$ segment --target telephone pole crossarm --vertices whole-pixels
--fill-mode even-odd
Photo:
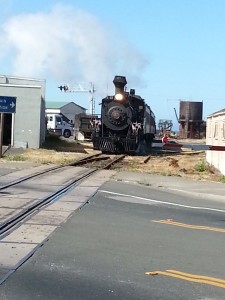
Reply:
[[[83,84],[78,84],[74,86],[71,86],[67,84],[61,85],[57,87],[61,90],[61,92],[63,91],[67,93],[69,92],[72,93],[80,93],[78,92],[85,93],[89,93],[90,95],[89,103],[90,101],[89,113],[92,115],[96,114],[95,113],[95,107],[94,94],[96,90],[94,89],[94,85],[91,81],[90,84],[90,88],[87,88],[82,85]]]

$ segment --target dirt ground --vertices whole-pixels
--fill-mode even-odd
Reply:
[[[143,157],[128,157],[127,159],[129,162],[129,168],[135,170],[142,172],[167,176],[176,176],[185,178],[189,178],[197,180],[206,180],[220,182],[225,183],[225,177],[216,169],[210,165],[206,161],[206,151],[196,151],[189,148],[182,147],[179,153],[166,153],[159,155],[151,155],[150,159],[147,163],[143,163]],[[185,140],[178,140],[175,142],[185,145],[189,144],[196,145],[205,145],[205,140],[192,139],[187,139]]]
[[[205,160],[205,151],[181,151],[181,153],[173,154],[167,154],[152,156],[147,163],[143,163],[143,157],[130,157],[126,158],[127,162],[127,169],[146,173],[151,174],[155,174],[167,176],[175,176],[195,179],[198,180],[223,181],[223,177],[220,172],[211,166],[209,166]]]
[[[147,163],[143,163],[146,157],[142,156],[126,156],[123,166],[121,170],[127,170],[151,174],[158,174],[168,176],[176,176],[190,178],[198,180],[207,180],[221,182],[225,183],[225,177],[217,170],[208,164],[205,159],[205,151],[194,151],[190,149],[182,148],[181,149],[180,153],[165,153],[158,155],[153,153]],[[21,161],[26,161],[44,164],[65,164],[98,152],[92,149],[92,144],[89,142],[77,142],[72,139],[54,140],[46,143],[43,149],[9,149],[0,160]],[[193,140],[197,144],[204,143],[204,141]],[[185,140],[185,144],[193,142]]]

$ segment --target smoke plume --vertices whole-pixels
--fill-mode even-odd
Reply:
[[[82,81],[95,83],[101,88],[106,89],[107,80],[111,83],[115,75],[126,75],[129,79],[129,83],[133,83],[137,87],[139,75],[144,71],[142,70],[146,67],[147,61],[129,41],[118,32],[101,22],[98,18],[91,14],[82,10],[69,6],[56,5],[49,11],[18,15],[10,18],[3,23],[0,38],[1,45],[0,49],[2,53],[0,59],[8,62],[8,68],[7,73],[10,75],[31,77],[48,79],[49,78],[59,82],[78,82]]]

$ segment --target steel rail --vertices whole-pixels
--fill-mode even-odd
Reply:
[[[29,218],[36,213],[41,209],[46,206],[60,198],[63,195],[71,189],[74,188],[81,182],[95,173],[99,171],[99,169],[92,169],[90,170],[89,170],[83,174],[79,175],[76,179],[70,180],[70,182],[69,183],[48,196],[43,198],[34,204],[31,205],[27,207],[21,212],[20,212],[1,224],[0,225],[0,240],[4,238],[7,235],[13,230],[19,226],[21,222]],[[109,163],[102,167],[101,169],[109,169],[115,164],[119,162],[126,157],[126,155],[122,155],[114,159]],[[44,173],[46,172],[42,172],[42,174]],[[31,178],[34,177],[33,175]]]
[[[61,165],[49,168],[49,169],[37,172],[36,173],[25,176],[22,177],[9,183],[4,185],[0,187],[0,191],[5,189],[9,187],[11,187],[15,185],[28,180],[53,171],[58,169],[63,168],[70,166],[78,166],[80,162],[80,165],[85,164],[85,161],[89,159],[93,159],[101,155],[101,153],[99,153],[90,156],[86,158],[83,158],[78,161],[76,161],[72,163],[64,165]]]
[[[112,161],[105,166],[101,168],[103,169],[109,169],[115,164],[119,162],[125,158],[126,156],[127,155],[122,155],[118,157],[117,157]]]
[[[74,163],[73,166],[78,166],[87,164],[95,161],[98,161],[107,160],[111,158],[108,156],[101,156],[103,157],[99,156],[101,157],[90,157],[86,159],[81,160]]]
[[[19,222],[23,221],[45,206],[55,201],[72,188],[76,187],[79,183],[90,176],[97,171],[95,168],[94,170],[90,170],[81,175],[77,178],[71,181],[66,185],[46,197],[43,198],[34,204],[31,205],[26,208],[21,212],[15,215],[11,218],[4,222],[0,225],[0,240],[5,237],[2,235],[4,234],[10,230],[11,228],[16,226]]]

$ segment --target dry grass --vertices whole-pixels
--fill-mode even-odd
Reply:
[[[200,180],[221,181],[223,177],[220,172],[213,167],[208,164],[205,160],[205,152],[190,151],[192,152],[181,152],[180,154],[172,155],[156,156],[152,156],[147,163],[143,163],[143,157],[126,157],[126,168],[130,170],[135,171],[151,174],[155,174],[169,176],[175,176],[195,179]]]
[[[90,143],[83,143],[77,142],[72,139],[65,139],[55,136],[51,136],[46,139],[46,142],[41,149],[11,149],[4,155],[3,159],[11,161],[25,161],[34,163],[45,164],[58,164],[62,165],[70,163],[70,162],[78,160],[94,152]]]
[[[147,163],[143,163],[145,157],[141,156],[128,156],[125,160],[125,165],[122,166],[123,170],[129,170],[151,174],[158,174],[168,176],[176,176],[190,178],[198,180],[207,180],[224,182],[224,176],[218,171],[208,164],[205,160],[205,151],[190,151],[185,150],[177,154],[152,155],[150,159]],[[79,159],[97,152],[92,149],[92,144],[87,142],[77,142],[72,139],[63,139],[56,137],[49,137],[47,140],[43,148],[39,149],[26,149],[21,152],[17,153],[13,151],[10,151],[1,159],[13,161],[24,161],[43,164],[59,164],[63,165]]]

